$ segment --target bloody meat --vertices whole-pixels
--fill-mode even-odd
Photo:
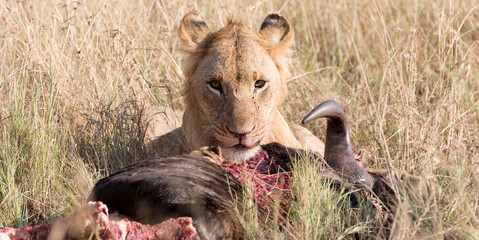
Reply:
[[[229,172],[243,184],[250,183],[253,190],[253,197],[261,208],[271,213],[273,209],[273,202],[280,203],[280,206],[286,207],[287,203],[291,198],[291,191],[292,183],[291,172],[280,172],[279,170],[281,167],[277,165],[275,158],[270,158],[267,152],[262,149],[256,156],[246,162],[227,164],[221,164],[221,167]]]
[[[101,239],[110,240],[139,240],[172,239],[197,240],[200,239],[192,223],[192,219],[188,217],[183,217],[175,219],[171,219],[155,225],[146,225],[126,219],[116,220],[109,219],[106,205],[99,201],[95,202],[90,202],[80,208],[72,215],[54,224],[48,224],[36,226],[28,226],[20,229],[10,228],[0,229],[0,240],[43,240],[50,236],[51,239],[80,238],[89,238],[95,235]]]

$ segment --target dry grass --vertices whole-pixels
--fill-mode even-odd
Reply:
[[[227,16],[234,13],[248,25],[256,29],[268,12],[279,12],[291,21],[296,33],[297,51],[293,58],[293,77],[289,82],[289,97],[282,110],[290,121],[298,122],[305,113],[324,99],[336,99],[344,105],[351,119],[353,145],[370,151],[369,163],[373,167],[402,169],[426,178],[432,188],[418,204],[407,206],[398,218],[394,236],[398,238],[440,238],[446,236],[461,239],[477,239],[479,226],[479,162],[479,4],[477,0],[415,1],[411,0],[337,1],[220,1],[210,0],[201,2],[145,0],[133,1],[62,1],[58,0],[28,1],[3,0],[0,6],[0,227],[47,222],[67,213],[86,197],[94,181],[104,174],[148,154],[141,139],[145,127],[141,122],[141,106],[131,103],[137,101],[145,106],[170,105],[181,108],[179,89],[182,77],[176,29],[182,16],[192,9],[200,10],[211,28],[216,29],[224,25]],[[301,199],[294,221],[297,232],[281,232],[266,236],[297,238],[347,238],[349,232],[360,231],[366,238],[372,222],[363,216],[337,222],[337,211],[327,206],[337,198],[321,191]],[[325,125],[319,121],[307,127],[322,137]],[[320,211],[307,210],[304,204],[318,202]],[[412,222],[407,221],[411,215],[415,216]]]

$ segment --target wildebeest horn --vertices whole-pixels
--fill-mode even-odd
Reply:
[[[355,160],[350,142],[348,128],[347,117],[341,105],[337,102],[333,100],[327,100],[316,107],[303,119],[302,123],[304,124],[312,120],[319,118],[328,118],[326,140],[324,157],[329,166],[341,173],[343,177],[354,183],[361,183],[366,185],[372,187],[374,181],[372,176]]]

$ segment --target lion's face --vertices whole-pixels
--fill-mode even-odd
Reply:
[[[272,112],[278,108],[286,92],[284,58],[278,51],[288,49],[292,41],[292,33],[286,20],[278,15],[270,15],[262,25],[260,32],[255,32],[240,24],[231,22],[224,28],[216,32],[211,32],[195,11],[185,16],[180,29],[180,35],[186,46],[186,50],[190,55],[186,58],[183,66],[187,80],[183,90],[187,107],[186,111],[196,115],[196,121],[203,122],[200,130],[202,139],[209,139],[203,145],[219,144],[228,151],[239,151],[244,152],[260,144],[268,133]],[[282,41],[288,41],[287,45]]]
[[[196,70],[192,76],[194,78],[195,98],[202,101],[197,102],[212,125],[215,138],[224,146],[229,147],[240,145],[247,148],[258,145],[263,138],[271,111],[278,103],[281,83],[279,73],[273,61],[264,48],[254,41],[247,41],[255,36],[248,36],[248,32],[234,31],[229,32],[229,37],[225,38],[210,48],[206,55],[199,62]],[[234,36],[235,32],[245,36]]]

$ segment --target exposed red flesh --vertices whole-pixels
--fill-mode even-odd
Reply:
[[[53,225],[54,224],[44,224],[46,225],[32,226],[26,226],[25,228],[19,229],[12,228],[8,227],[3,229],[0,229],[0,240],[26,240],[47,239],[48,236]]]
[[[152,226],[143,224],[125,219],[117,220],[110,220],[108,217],[108,211],[105,204],[101,202],[89,202],[70,216],[54,224],[48,224],[37,226],[27,227],[20,229],[8,228],[0,229],[0,240],[34,240],[47,239],[48,235],[56,239],[63,239],[67,237],[76,238],[87,238],[97,231],[98,235],[101,239],[116,240],[127,240],[172,239],[198,240],[199,237],[192,223],[192,219],[188,217],[183,217],[175,219],[170,219],[161,223]]]
[[[242,183],[250,183],[254,189],[253,194],[254,198],[261,208],[269,212],[273,211],[271,203],[279,201],[280,204],[291,199],[291,193],[292,181],[291,172],[279,172],[279,167],[275,162],[275,158],[270,158],[265,151],[261,150],[255,157],[245,162],[229,164],[221,164],[222,168],[228,171]]]

